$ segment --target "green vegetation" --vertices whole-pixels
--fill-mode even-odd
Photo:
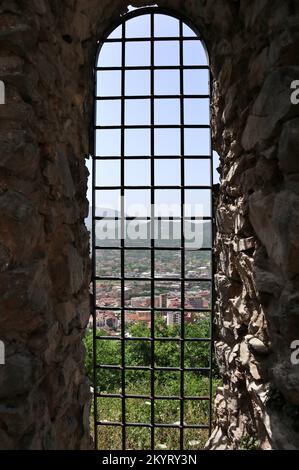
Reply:
[[[158,317],[155,322],[156,337],[173,337],[174,341],[155,341],[155,366],[160,367],[180,367],[181,349],[180,341],[175,340],[180,334],[180,326],[167,327],[162,317]],[[151,366],[151,342],[142,339],[138,341],[126,341],[125,350],[125,361],[127,366]],[[179,396],[181,392],[180,385],[180,372],[174,371],[156,371],[154,383],[155,395],[166,397],[170,395]],[[151,378],[150,371],[126,370],[125,375],[126,394],[142,395],[151,396]],[[151,423],[151,401],[147,398],[126,398],[126,421],[132,423]],[[200,372],[186,371],[184,375],[184,396],[207,396],[209,392],[209,376],[207,371]],[[103,365],[121,365],[121,342],[117,340],[98,340],[96,349],[97,363]],[[185,367],[209,367],[209,343],[201,342],[185,342]],[[157,423],[179,424],[180,418],[180,400],[155,399],[155,419]],[[209,401],[187,400],[184,403],[184,419],[186,424],[207,424],[209,416]],[[121,370],[97,369],[97,392],[117,394],[121,393]],[[98,412],[98,419],[102,421],[120,422],[122,414],[122,398],[99,398],[97,402]],[[99,448],[108,450],[121,449],[121,428],[116,426],[101,426],[99,430]],[[150,448],[150,429],[145,427],[128,427],[126,437],[127,447],[138,450]],[[162,428],[156,428],[155,433],[156,448],[174,450],[179,448],[179,440],[180,434],[178,429]],[[203,447],[208,437],[208,430],[186,429],[184,435],[186,449],[195,450]],[[209,337],[210,323],[206,318],[195,324],[186,325],[185,330],[186,337]],[[86,367],[91,383],[93,383],[93,360],[92,333],[88,332],[85,339],[86,351]],[[131,336],[137,338],[147,338],[150,334],[148,327],[139,322],[125,328]],[[220,383],[220,379],[215,368],[213,375],[213,393]],[[99,335],[107,333],[99,330]]]
[[[240,442],[240,450],[259,450],[259,442],[256,436],[248,436],[250,435],[243,437]]]

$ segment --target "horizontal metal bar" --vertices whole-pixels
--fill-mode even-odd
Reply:
[[[156,424],[144,423],[132,423],[128,422],[124,423],[119,422],[99,421],[97,421],[97,426],[107,426],[124,427],[122,428],[130,427],[134,427],[155,428],[180,429],[209,429],[209,425],[199,425],[201,424],[193,425],[189,425],[185,424],[182,426],[180,425],[170,424],[154,423]]]
[[[185,216],[186,217],[176,216],[172,216],[168,217],[164,216],[149,217],[143,216],[123,216],[125,217],[117,216],[114,217],[110,216],[109,217],[103,216],[95,216],[94,215],[93,220],[113,220],[117,221],[122,219],[130,221],[136,220],[145,221],[155,220],[156,221],[183,221],[181,220],[188,221],[198,222],[203,221],[211,221],[212,219],[211,217],[207,216],[195,216],[191,217]]]
[[[124,99],[127,100],[140,100],[161,99],[165,100],[170,99],[181,99],[182,97],[185,99],[209,99],[212,97],[208,94],[189,94],[184,95],[178,94],[176,95],[124,95],[124,97],[116,95],[110,96],[112,95],[101,96],[101,95],[94,97],[98,101],[120,101]]]
[[[151,250],[158,251],[162,250],[169,251],[182,251],[182,247],[176,247],[178,248],[172,247],[157,247],[153,248],[148,246],[140,247],[142,246],[125,246],[124,250],[134,250],[132,251],[138,250],[153,251]],[[101,246],[95,246],[95,250],[117,250],[119,251],[123,249],[121,246],[110,246],[105,245]],[[195,248],[197,249],[189,248],[185,248],[185,251],[190,253],[191,252],[209,251],[212,253],[213,248]]]
[[[185,250],[181,247],[157,247],[153,248],[148,246],[142,247],[138,246],[134,247],[129,247],[129,246],[124,248],[124,250],[141,251],[139,250],[146,251],[180,251]],[[95,250],[117,250],[119,251],[123,249],[122,247],[118,246],[95,246]],[[208,248],[190,249],[186,248],[185,251],[188,252],[208,252],[206,251],[212,252],[213,250],[212,248]]]
[[[122,281],[120,280],[129,281],[137,281],[135,282],[151,281],[153,280],[157,282],[172,282],[176,281],[177,282],[181,282],[185,281],[186,283],[189,282],[197,283],[198,282],[212,282],[212,278],[189,278],[183,277],[185,278],[177,277],[141,277],[143,278],[134,277],[130,276],[122,278],[123,277],[103,276],[96,276],[95,279],[99,281]]]
[[[178,372],[185,372],[183,371],[192,372],[210,372],[212,368],[206,367],[186,367],[182,368],[178,367],[163,367],[157,366],[153,367],[149,366],[124,366],[101,364],[96,364],[95,366],[98,370],[102,369],[106,370],[133,371],[151,371]]]
[[[202,124],[191,124],[187,125],[163,124],[144,125],[140,125],[134,124],[136,125],[96,125],[95,124],[94,129],[99,130],[117,130],[126,129],[130,130],[151,129],[179,129],[177,130],[184,129],[210,129],[210,125]]]
[[[119,156],[106,156],[104,155],[100,156],[97,155],[93,156],[94,161],[95,160],[124,160],[122,159],[129,160],[172,160],[176,160],[184,158],[184,159],[205,160],[212,160],[212,159],[211,155],[183,155],[185,156],[179,155],[162,155],[148,156],[150,155],[142,156],[123,156],[125,155]]]
[[[178,396],[156,395],[152,397],[148,395],[133,394],[129,394],[121,395],[123,394],[102,393],[98,393],[96,392],[95,394],[97,398],[102,398],[106,399],[113,398],[125,398],[134,399],[157,400],[167,400],[171,401],[172,400],[205,401],[210,401],[210,397],[208,396],[187,396],[183,398]]]
[[[173,41],[177,42],[181,41],[185,41],[202,42],[202,38],[199,36],[183,36],[177,35],[179,36],[170,36],[160,37],[156,36],[152,37],[125,37],[124,40],[125,43],[130,42],[148,42],[155,41],[153,42]],[[122,38],[111,38],[107,37],[109,38],[104,39],[103,43],[117,43],[121,44],[122,42]]]
[[[127,66],[123,67],[119,66],[101,67],[96,67],[95,71],[114,71],[143,70],[149,70],[147,71],[156,70],[182,70],[180,69],[187,70],[209,70],[209,66],[205,65],[178,65],[158,66],[155,65],[153,66],[148,65],[149,66]]]
[[[180,308],[154,307],[155,308],[149,307],[129,307],[123,306],[125,307],[121,307],[126,311],[144,311],[171,312],[195,312],[193,313],[201,312],[205,313],[206,312],[210,312],[211,310],[212,309],[206,308],[200,308],[196,309],[192,308],[184,308],[180,307]],[[118,307],[101,307],[95,306],[96,310],[102,311],[105,310],[114,311],[118,311],[121,309]]]
[[[102,336],[98,335],[94,338],[97,340],[120,341],[140,341],[155,342],[153,341],[160,342],[158,341],[163,342],[163,341],[168,342],[184,342],[182,341],[189,342],[211,342],[211,338],[190,338],[168,337],[157,337],[153,338],[147,337],[133,337],[111,336]]]
[[[143,185],[145,186],[137,186],[126,185],[122,186],[95,186],[93,189],[97,191],[112,190],[118,190],[120,191],[121,189],[128,190],[149,190],[153,189],[158,190],[212,190],[212,186],[206,185],[207,186],[201,185],[187,185],[183,186],[175,185],[164,186],[160,185],[150,186]]]

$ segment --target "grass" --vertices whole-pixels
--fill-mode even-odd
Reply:
[[[98,429],[98,447],[102,450],[122,450],[122,428],[118,426],[104,426],[105,421],[122,422],[122,398],[97,398],[98,419],[103,423]],[[170,424],[178,425],[180,421],[180,400],[157,399],[155,403],[155,423],[160,424]],[[147,399],[126,398],[126,423],[151,423],[151,402]],[[188,425],[199,424],[209,424],[209,401],[187,400],[184,403],[184,423]],[[151,446],[151,431],[148,427],[127,426],[126,431],[126,448],[134,450],[149,450]],[[155,428],[155,450],[180,450],[180,430],[173,428]],[[184,429],[184,450],[199,450],[203,448],[208,438],[208,429]],[[209,384],[209,377],[191,376],[186,389],[187,395],[192,396],[206,395]],[[158,385],[161,397],[172,393],[179,393],[179,383],[175,379]],[[133,382],[126,389],[126,394],[144,394],[146,383],[142,382]],[[220,379],[213,379],[213,391],[220,383]],[[112,393],[119,393],[119,389],[115,389]],[[93,411],[91,419],[93,425]]]
[[[154,408],[155,424],[179,425],[181,415],[179,395],[181,395],[181,371],[155,371],[154,373],[154,395],[162,398],[155,399]],[[209,402],[205,400],[192,400],[187,397],[209,397],[210,379],[207,371],[188,371],[184,372],[184,405],[184,425],[209,425]],[[134,450],[148,450],[151,446],[151,428],[139,424],[151,425],[152,404],[149,399],[127,397],[125,401],[125,418],[128,425],[125,430],[126,436],[126,448]],[[122,427],[117,425],[108,426],[105,422],[122,423],[122,398],[101,397],[97,399],[97,420],[103,424],[97,428],[98,438],[98,448],[102,450],[122,450]],[[152,396],[150,371],[138,370],[125,370],[125,381],[124,385],[126,395],[135,395]],[[97,392],[103,394],[122,394],[122,370],[110,368],[98,368],[96,376]],[[156,340],[154,353],[156,367],[180,367],[180,344],[175,341],[164,343]],[[126,366],[151,366],[151,344],[147,341],[130,341],[125,346],[125,356]],[[209,343],[185,343],[185,367],[194,367],[203,368],[209,366],[210,356]],[[121,365],[120,341],[99,340],[96,345],[97,364],[108,365]],[[155,450],[176,450],[180,448],[180,430],[174,427],[157,427],[155,431]],[[208,430],[187,428],[184,431],[184,450],[198,450],[203,448],[208,438]],[[208,319],[202,319],[196,324],[186,325],[185,333],[191,337],[200,338],[209,338],[210,330],[210,324]],[[86,367],[90,380],[93,381],[93,341],[92,334],[88,333],[85,342],[87,352],[86,359]],[[157,332],[161,337],[179,336],[179,327],[167,327],[161,318],[157,317],[155,321]],[[149,336],[149,331],[147,327],[140,324],[135,324],[129,328],[132,337],[143,338]],[[214,375],[212,383],[214,397],[216,389],[222,382],[218,375],[217,367],[213,362]],[[168,400],[169,396],[179,397],[177,399]],[[93,429],[93,410],[90,424]],[[99,335],[106,333],[99,331]]]

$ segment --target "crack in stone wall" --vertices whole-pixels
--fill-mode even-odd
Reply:
[[[111,0],[42,0],[24,1],[2,0],[0,7],[0,78],[6,85],[7,105],[0,105],[0,335],[6,346],[7,364],[0,367],[0,449],[81,449],[90,447],[89,426],[90,393],[84,370],[84,352],[82,340],[89,315],[89,237],[84,224],[88,209],[86,198],[87,172],[84,159],[89,151],[93,88],[93,67],[97,43],[106,30],[126,12],[128,5],[143,6],[153,2]],[[298,307],[299,229],[299,171],[297,155],[299,107],[290,103],[290,83],[299,78],[298,50],[299,46],[299,7],[297,1],[160,0],[154,2],[189,17],[202,33],[210,54],[213,83],[212,122],[214,147],[221,157],[221,182],[216,199],[217,234],[215,247],[217,296],[215,326],[216,357],[225,383],[216,396],[214,431],[207,445],[210,449],[239,449],[249,437],[261,448],[299,448],[298,419],[299,371],[290,361],[290,343],[299,337]]]

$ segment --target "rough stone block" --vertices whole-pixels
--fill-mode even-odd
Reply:
[[[278,156],[280,168],[286,173],[299,173],[299,119],[294,119],[289,121],[284,124],[280,140],[278,152]]]
[[[283,121],[299,115],[299,106],[294,106],[291,102],[291,92],[290,87],[292,82],[297,79],[299,72],[299,67],[282,67],[274,71],[267,77],[258,97],[254,104],[251,112],[248,118],[246,126],[242,136],[242,143],[243,147],[246,151],[250,151],[254,149],[264,149],[276,131],[277,132]]]

